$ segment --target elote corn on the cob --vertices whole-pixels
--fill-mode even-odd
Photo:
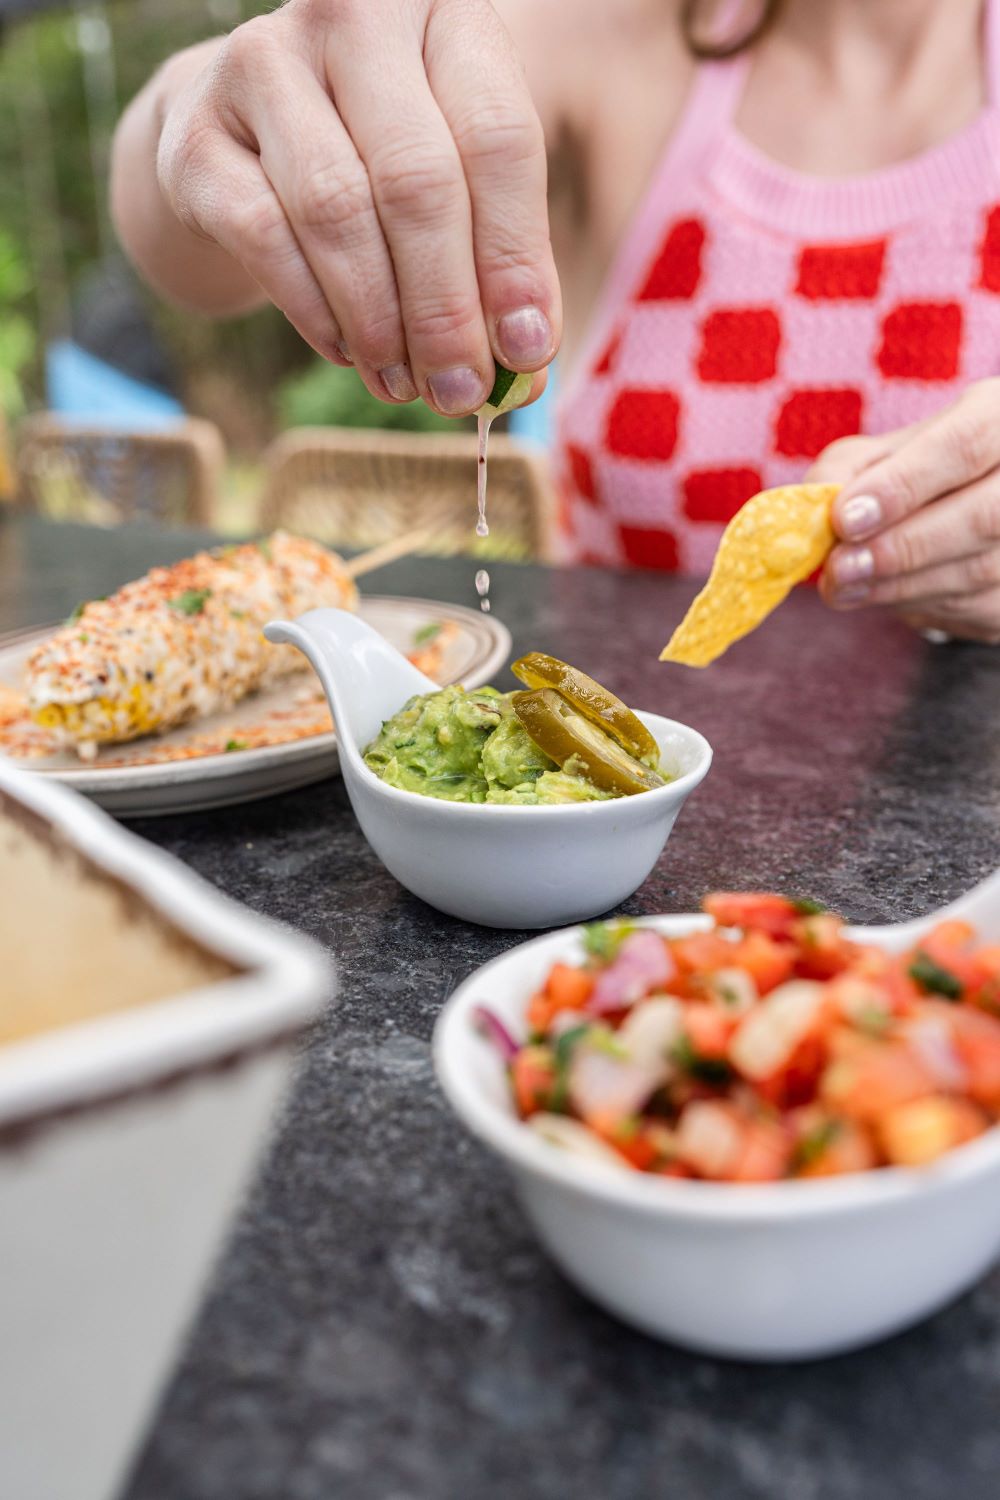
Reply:
[[[250,693],[307,666],[294,648],[269,644],[260,632],[270,618],[293,617],[318,606],[356,608],[357,590],[341,559],[320,544],[279,531],[264,541],[199,554],[170,567],[156,569],[107,598],[81,605],[72,620],[33,651],[26,668],[28,700],[34,719],[90,760],[100,744],[117,743],[168,730],[193,718],[228,708]]]

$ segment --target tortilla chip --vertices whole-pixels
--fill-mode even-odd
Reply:
[[[702,668],[724,653],[730,645],[756,628],[786,597],[795,584],[807,578],[822,564],[836,542],[831,523],[832,504],[841,487],[836,484],[805,484],[765,490],[750,499],[727,526],[720,541],[709,579],[659,658]]]

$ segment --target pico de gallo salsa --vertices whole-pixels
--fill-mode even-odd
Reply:
[[[885,1167],[922,1165],[991,1128],[1000,1116],[1000,946],[977,945],[972,927],[957,920],[942,921],[902,955],[849,939],[841,918],[813,903],[774,894],[715,893],[703,901],[713,928],[674,939],[627,921],[593,924],[585,929],[583,963],[556,963],[527,1007],[527,1039],[518,1043],[492,1011],[480,1006],[476,1016],[505,1056],[516,1109],[529,1126],[558,1145],[630,1169],[668,1177],[746,1182],[825,1177]]]

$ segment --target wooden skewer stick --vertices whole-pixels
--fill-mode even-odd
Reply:
[[[355,579],[414,552],[429,539],[429,532],[425,529],[416,529],[389,540],[350,560],[345,564],[350,577]]]

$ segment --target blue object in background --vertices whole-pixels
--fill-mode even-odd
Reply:
[[[50,344],[46,351],[46,382],[48,409],[62,416],[127,430],[148,430],[172,425],[185,416],[184,409],[176,399],[155,387],[136,380],[86,351],[73,341],[66,340]]]
[[[518,438],[530,440],[547,448],[551,447],[554,435],[558,380],[557,363],[553,363],[549,368],[549,379],[543,396],[531,405],[514,410],[508,418],[509,432]]]

